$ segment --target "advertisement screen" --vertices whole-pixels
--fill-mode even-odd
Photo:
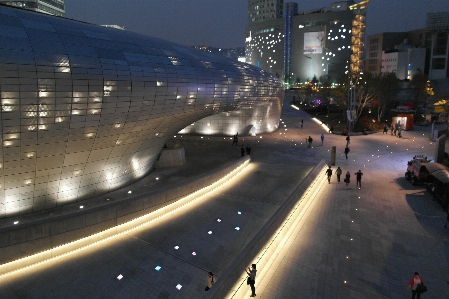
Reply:
[[[305,32],[304,35],[304,54],[312,54],[317,53],[315,54],[320,54],[323,52],[324,42],[324,31],[320,31],[318,32]]]

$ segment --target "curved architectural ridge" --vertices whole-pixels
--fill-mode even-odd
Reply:
[[[0,195],[0,217],[51,208],[62,204],[95,196],[131,183],[149,173],[152,169],[159,153],[169,137],[194,122],[212,115],[276,103],[277,107],[281,106],[283,94],[282,85],[278,79],[261,69],[229,60],[190,48],[147,36],[8,7],[0,5],[0,96],[1,100]],[[280,109],[279,114],[269,113],[270,118],[279,119]]]

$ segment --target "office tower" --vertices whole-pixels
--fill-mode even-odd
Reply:
[[[255,18],[254,12],[259,5],[267,2],[248,0],[249,18],[246,34],[245,54],[247,63],[253,64],[266,70],[280,78],[287,84],[310,81],[314,77],[318,78],[322,77],[334,81],[343,74],[356,74],[362,70],[362,60],[364,52],[364,42],[366,11],[368,0],[357,3],[353,1],[343,1],[332,3],[327,7],[303,11],[298,10],[299,5],[295,2],[289,3],[281,3],[282,17],[259,19]]]
[[[65,16],[64,0],[34,0],[18,1],[4,0],[0,0],[0,4],[4,4],[17,7],[44,13],[59,16]]]
[[[426,23],[427,30],[431,32],[431,36],[432,40],[431,45],[431,51],[430,64],[429,79],[440,79],[449,78],[449,11],[444,12],[428,13]]]
[[[261,22],[278,18],[282,18],[283,10],[283,0],[248,0],[248,23]]]

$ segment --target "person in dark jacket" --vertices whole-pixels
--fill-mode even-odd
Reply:
[[[346,173],[344,182],[346,183],[346,189],[347,189],[350,182],[350,174],[348,170],[347,173]]]
[[[250,155],[251,149],[251,148],[249,145],[246,147],[246,151],[247,155]]]
[[[252,264],[252,269],[248,268],[246,272],[247,272],[248,276],[248,284],[249,284],[251,288],[252,294],[250,297],[254,297],[256,296],[255,289],[255,284],[256,272],[257,272],[256,268],[256,264]]]
[[[237,144],[235,145],[238,146],[238,139],[237,135],[234,135],[233,138],[233,143],[231,145]]]
[[[245,149],[243,144],[241,147],[241,156],[242,158],[245,154]]]
[[[330,185],[330,181],[332,174],[332,170],[330,165],[329,167],[326,171],[326,173],[328,178],[328,182]]]
[[[311,149],[312,145],[313,139],[310,135],[307,139],[309,149],[310,147]]]
[[[348,154],[350,151],[349,147],[348,146],[347,144],[344,151],[344,152],[347,160],[348,158]]]
[[[336,171],[337,179],[338,183],[340,183],[340,177],[342,173],[342,171],[340,167],[338,167]]]
[[[359,190],[361,189],[361,178],[363,174],[360,169],[359,171],[355,173],[356,177],[356,183]]]

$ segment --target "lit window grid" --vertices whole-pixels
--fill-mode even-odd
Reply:
[[[297,76],[304,83],[310,76],[310,63],[312,63],[312,76],[333,75],[331,78],[335,79],[346,71],[349,67],[353,66],[355,62],[360,63],[363,47],[362,43],[355,43],[353,36],[353,20],[359,20],[359,27],[355,27],[364,29],[365,23],[365,17],[362,15],[355,15],[353,11],[348,10],[328,13],[297,15],[293,16],[292,28],[291,51],[291,57],[289,73],[293,73],[291,80],[295,81]],[[284,26],[284,21],[281,17],[276,24],[279,32],[265,32],[263,28],[273,27],[273,21],[265,22],[250,25],[247,29],[247,36],[245,47],[246,61],[252,65],[256,65],[286,80],[283,75],[284,65],[284,36],[280,31]],[[325,31],[326,38],[322,55],[318,54],[303,54],[304,36],[304,32],[315,32],[317,31]],[[308,26],[302,25],[313,22],[318,25]],[[304,57],[304,55],[312,57],[312,61]],[[269,52],[275,49],[275,53]],[[351,56],[352,52],[356,53]],[[276,42],[276,46],[272,45]],[[322,59],[325,61],[323,65]]]
[[[24,21],[32,13],[0,6],[0,14],[16,20],[15,26],[10,26],[5,17],[0,19],[0,33],[0,91],[3,138],[1,151],[2,167],[0,171],[0,217],[45,209],[108,192],[137,180],[151,171],[157,156],[168,138],[184,126],[217,112],[223,107],[237,109],[247,101],[267,103],[266,95],[282,100],[282,85],[276,78],[259,69],[188,48],[137,34],[37,14],[33,14],[33,22]],[[34,158],[25,157],[27,152],[35,152]],[[8,139],[9,134],[17,134],[17,139]]]

